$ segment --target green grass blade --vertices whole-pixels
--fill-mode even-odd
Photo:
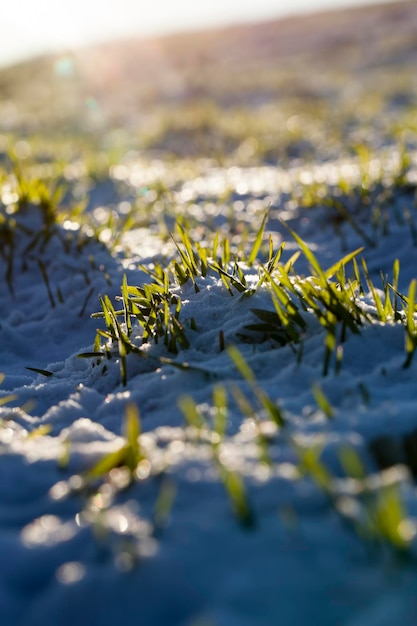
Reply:
[[[258,401],[273,422],[279,427],[285,426],[285,419],[281,410],[256,383],[256,378],[252,370],[238,349],[234,346],[230,346],[227,350],[229,355],[235,366],[242,376],[250,386]]]
[[[50,377],[53,376],[53,372],[48,371],[48,370],[32,367],[26,367],[25,369],[32,371],[46,377]]]
[[[97,358],[101,358],[105,356],[105,353],[101,351],[94,351],[90,352],[85,352],[77,354],[77,358],[82,359]]]
[[[410,284],[409,289],[406,316],[406,341],[405,339],[407,357],[403,367],[408,368],[411,364],[413,356],[417,346],[417,325],[414,318],[416,289],[417,282],[414,278]]]
[[[85,478],[92,480],[100,478],[108,474],[111,470],[124,465],[128,454],[128,446],[126,445],[113,452],[110,452],[101,459],[91,468],[85,473]]]
[[[379,294],[377,292],[369,275],[368,269],[364,258],[362,258],[361,261],[364,274],[366,282],[372,294],[373,299],[376,307],[379,320],[385,323],[387,321],[386,318],[384,308],[381,301]]]
[[[229,346],[227,350],[229,356],[232,360],[235,366],[238,370],[242,376],[248,383],[252,384],[256,382],[256,378],[252,370],[238,349],[234,346]]]
[[[284,222],[281,219],[281,222],[291,235],[298,244],[309,263],[311,268],[315,273],[323,282],[325,284],[327,281],[326,276],[317,259],[306,243]]]
[[[177,492],[177,487],[171,478],[167,477],[162,482],[158,496],[154,507],[153,516],[153,522],[156,529],[160,532],[166,525],[174,504]]]
[[[141,448],[139,441],[141,430],[140,415],[137,406],[133,404],[128,404],[126,407],[124,429],[124,433],[127,443],[128,448],[128,453],[126,461],[126,464],[133,473],[139,463],[145,456]]]
[[[123,274],[123,280],[121,290],[123,300],[124,310],[125,323],[128,336],[132,333],[132,327],[130,315],[130,310],[129,297],[127,279],[126,274]]]
[[[217,458],[217,466],[220,478],[224,486],[232,507],[234,513],[239,522],[245,527],[249,528],[253,527],[255,519],[252,509],[250,505],[245,485],[240,475],[236,472],[227,469]]]
[[[0,407],[11,402],[15,401],[18,397],[16,394],[10,394],[6,396],[0,398]]]
[[[334,410],[330,403],[328,399],[319,385],[315,384],[312,388],[312,392],[315,400],[319,408],[321,409],[328,419],[332,419],[335,415]]]
[[[250,253],[247,260],[247,265],[252,266],[257,257],[259,250],[261,246],[265,228],[267,220],[269,215],[269,211],[267,211],[264,216],[260,227],[256,235],[255,240]]]
[[[56,304],[50,284],[49,278],[47,272],[46,267],[42,260],[38,259],[38,264],[45,284],[50,302],[52,308],[55,308]]]
[[[197,406],[193,399],[189,396],[181,396],[178,401],[178,405],[186,420],[189,425],[199,430],[205,425],[205,421],[197,407]]]
[[[225,387],[220,384],[216,384],[213,389],[213,407],[215,412],[214,421],[214,430],[221,440],[224,438],[226,430],[227,420],[228,405],[227,400],[227,393]]]
[[[361,247],[348,254],[341,259],[325,271],[325,275],[327,279],[333,277],[341,268],[345,266],[364,250],[364,247]]]

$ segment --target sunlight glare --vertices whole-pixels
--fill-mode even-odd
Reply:
[[[161,0],[151,3],[140,0],[74,0],[70,3],[45,0],[9,2],[2,13],[2,37],[0,41],[0,66],[29,56],[52,51],[62,51],[107,40],[124,37],[161,35],[165,33],[258,21],[306,11],[312,11],[322,8],[340,8],[347,5],[363,4],[365,0],[294,0],[290,5],[282,0],[259,0],[255,3],[243,4],[237,0],[213,0],[209,3],[191,3],[187,0],[178,0],[168,3]],[[72,70],[70,65],[63,63],[54,70],[65,75]]]

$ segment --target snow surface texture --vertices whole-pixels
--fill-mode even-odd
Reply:
[[[92,351],[96,328],[103,322],[89,316],[99,309],[98,294],[118,295],[125,270],[130,285],[141,285],[147,278],[137,263],[149,264],[163,248],[155,230],[141,229],[127,233],[124,245],[130,256],[112,255],[97,241],[65,251],[58,235],[41,251],[32,250],[13,265],[13,295],[0,268],[0,371],[5,374],[1,395],[16,394],[17,399],[0,408],[0,625],[5,626],[43,626],[139,624],[150,626],[230,626],[311,625],[384,626],[416,624],[417,606],[415,565],[411,562],[396,560],[371,549],[330,506],[327,495],[307,476],[300,475],[292,440],[323,446],[323,458],[332,472],[339,475],[338,452],[347,444],[354,446],[373,469],[366,443],[381,435],[410,433],[417,427],[415,393],[416,362],[404,370],[404,325],[368,323],[359,335],[347,334],[341,371],[322,378],[324,331],[318,327],[306,337],[302,361],[298,363],[289,345],[280,348],[273,341],[243,342],[240,334],[246,324],[255,323],[251,308],[273,309],[269,292],[262,286],[252,298],[230,297],[217,274],[198,279],[200,290],[197,294],[190,281],[178,290],[182,301],[181,319],[188,329],[192,317],[198,330],[186,330],[191,346],[174,357],[209,371],[186,370],[129,355],[127,387],[122,387],[118,360],[77,359],[78,353]],[[223,463],[243,477],[255,520],[245,528],[234,515],[212,459],[212,447],[196,440],[184,427],[184,417],[178,406],[179,396],[190,395],[209,414],[215,384],[235,382],[244,390],[246,384],[219,343],[219,331],[223,332],[226,345],[237,345],[256,375],[258,385],[281,407],[288,423],[281,433],[267,419],[263,425],[270,442],[271,468],[260,463],[255,420],[245,419],[230,398],[228,435],[221,452]],[[213,170],[177,192],[194,201],[194,214],[227,183],[235,189],[235,206],[243,221],[251,221],[254,202],[271,201],[271,220],[267,227],[278,241],[289,237],[274,216],[283,215],[327,268],[347,251],[364,245],[357,233],[346,224],[341,242],[323,211],[280,213],[280,192],[291,184],[291,175],[280,179],[272,167],[249,172]],[[123,490],[124,472],[113,474],[117,489],[109,482],[94,493],[81,488],[80,476],[105,454],[122,447],[125,406],[134,403],[140,409],[142,428],[141,443],[148,459],[134,484]],[[408,225],[392,218],[388,233],[376,237],[376,245],[363,253],[376,283],[380,271],[390,276],[395,257],[401,262],[399,291],[406,294],[410,280],[416,277],[417,254]],[[417,498],[411,476],[404,470],[395,474],[409,516],[417,515]],[[318,380],[333,407],[334,417],[329,421],[315,402],[311,389]],[[52,307],[37,259],[42,258],[53,290],[59,285],[63,301]],[[323,168],[319,176],[337,178],[337,168]],[[157,356],[163,354],[162,346],[149,345],[146,350]],[[23,254],[27,242],[23,231],[16,245]],[[162,500],[173,500],[166,515],[160,510]],[[37,374],[26,367],[46,369],[52,376]],[[297,270],[308,272],[305,260],[299,259]],[[287,242],[290,253],[297,249],[295,242]],[[249,280],[257,281],[256,265]],[[136,175],[133,167],[123,175]]]

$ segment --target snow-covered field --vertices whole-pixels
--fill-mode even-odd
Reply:
[[[182,303],[180,317],[190,345],[171,355],[162,343],[143,345],[147,359],[131,353],[126,358],[127,384],[122,384],[117,346],[110,347],[114,357],[77,358],[80,353],[93,352],[97,327],[105,330],[104,319],[89,317],[100,309],[99,295],[108,295],[116,308],[124,273],[131,287],[151,281],[143,269],[159,258],[163,265],[177,253],[172,242],[161,233],[157,224],[129,231],[113,254],[94,239],[80,241],[76,223],[68,221],[51,230],[51,237],[34,239],[42,224],[40,207],[30,206],[12,215],[15,198],[9,188],[3,188],[4,215],[15,218],[13,265],[9,264],[10,241],[3,236],[0,263],[0,372],[5,373],[0,398],[6,399],[0,410],[0,625],[5,626],[114,626],[122,623],[149,626],[335,626],[384,626],[416,624],[417,607],[414,533],[417,521],[417,497],[410,469],[403,464],[381,472],[368,445],[378,437],[390,435],[384,454],[411,465],[412,453],[402,451],[403,438],[417,429],[415,388],[417,360],[405,369],[405,320],[381,322],[372,317],[376,303],[369,292],[359,297],[370,317],[356,334],[347,331],[340,369],[332,356],[327,377],[323,375],[326,332],[307,310],[307,328],[300,344],[279,345],[272,335],[244,329],[258,321],[252,309],[275,310],[265,282],[249,297],[232,288],[232,297],[215,271],[197,277],[198,293],[191,280],[180,286],[172,280],[172,291]],[[273,168],[210,170],[176,188],[173,198],[178,216],[186,207],[201,241],[206,235],[205,221],[226,231],[225,211],[216,209],[214,199],[229,188],[230,240],[249,226],[256,233],[267,205],[271,206],[259,259],[266,251],[270,233],[275,246],[286,240],[283,264],[299,247],[277,218],[283,219],[307,243],[324,269],[360,246],[375,285],[380,286],[380,272],[392,282],[393,260],[400,259],[399,293],[407,295],[411,279],[416,278],[417,250],[413,236],[415,193],[413,185],[399,187],[387,195],[380,224],[362,225],[373,245],[343,219],[337,230],[329,208],[300,209],[284,200],[297,181],[326,180],[358,176],[358,170],[346,163],[310,172],[297,169],[284,176]],[[137,406],[141,421],[140,452],[132,474],[124,460],[97,471],[97,462],[135,439],[133,406]],[[152,186],[152,168],[131,164],[113,172],[117,180]],[[97,214],[127,206],[106,198],[99,184],[94,193]],[[257,380],[245,380],[230,356],[235,345]],[[285,423],[281,428],[261,404],[265,395],[280,408]],[[188,426],[179,404],[201,417],[207,422],[201,429]],[[249,288],[256,287],[261,269],[259,260],[244,271]],[[313,271],[302,254],[295,264],[297,274],[309,276]],[[216,423],[223,417],[228,422],[224,439]],[[139,328],[133,327],[131,339],[140,348]],[[227,407],[218,399],[227,392]],[[322,389],[330,408],[316,391]],[[350,261],[345,274],[354,275]],[[98,477],[88,473],[95,466]]]

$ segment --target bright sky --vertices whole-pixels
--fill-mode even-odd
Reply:
[[[3,0],[1,12],[0,65],[5,64],[36,54],[52,50],[57,51],[125,35],[149,35],[196,28],[269,18],[304,11],[312,11],[326,7],[336,8],[349,5],[371,3],[376,0],[309,0],[259,0],[248,2],[240,0],[150,0]]]

